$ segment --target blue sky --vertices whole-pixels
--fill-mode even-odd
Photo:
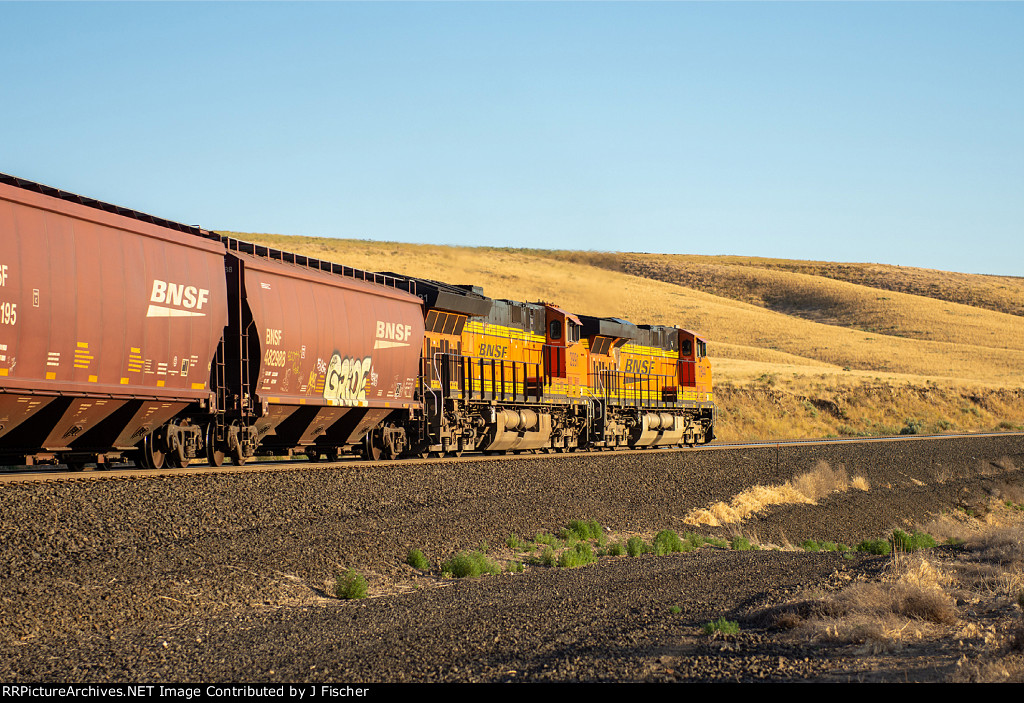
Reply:
[[[2,3],[0,7],[0,171],[172,219],[213,229],[413,242],[759,256],[887,263],[981,273],[1024,274],[1024,3],[587,3]]]

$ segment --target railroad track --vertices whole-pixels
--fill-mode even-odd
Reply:
[[[926,440],[949,440],[992,437],[1024,437],[1024,433],[1008,432],[881,436],[875,437],[800,439],[770,441],[719,443],[694,447],[630,449],[584,451],[561,454],[530,452],[488,455],[484,454],[467,454],[460,457],[454,456],[398,459],[388,462],[376,462],[354,457],[344,458],[334,462],[281,459],[247,463],[241,466],[227,465],[218,467],[205,464],[196,464],[181,468],[146,469],[131,465],[73,471],[61,466],[46,466],[16,467],[0,471],[0,484],[75,481],[118,480],[220,474],[327,470],[376,466],[385,463],[392,465],[409,465],[435,463],[478,462],[512,460],[537,460],[576,457],[630,455],[642,450],[645,454],[656,453],[681,453],[735,451],[739,450],[824,445],[864,444],[884,442],[910,442]]]

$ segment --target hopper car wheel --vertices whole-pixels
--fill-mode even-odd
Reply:
[[[170,450],[166,455],[166,465],[170,468],[174,468],[178,469],[186,467],[189,465],[189,461],[184,452],[184,445],[179,445],[179,446]]]
[[[315,462],[319,461],[320,455],[319,451],[312,448],[308,448],[304,451],[309,462]]]
[[[208,462],[211,466],[218,467],[223,465],[225,457],[224,451],[217,446],[216,437],[216,428],[214,423],[210,423],[207,427],[205,436],[206,454]]]
[[[368,433],[364,438],[363,442],[362,453],[367,460],[374,461],[379,461],[383,452],[382,448],[378,444],[373,441],[372,433]]]
[[[142,460],[145,468],[160,470],[164,467],[166,454],[155,446],[154,433],[148,433],[143,441],[142,452]]]
[[[333,463],[338,461],[339,453],[337,447],[332,447],[324,450],[322,454],[325,461]]]

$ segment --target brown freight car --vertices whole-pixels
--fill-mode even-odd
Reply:
[[[117,460],[189,408],[205,415],[211,402],[210,369],[227,317],[222,245],[200,230],[148,217],[3,175],[0,179],[0,421],[0,456],[6,464],[59,460],[70,465]],[[204,429],[184,421],[163,430],[162,440],[173,447]]]
[[[224,411],[226,449],[238,462],[255,453],[284,454],[302,450],[312,459],[337,457],[339,452],[357,447],[370,458],[396,457],[410,447],[409,418],[421,407],[416,389],[424,327],[421,299],[397,287],[395,278],[365,272],[224,237],[227,248],[228,296],[233,305],[225,340],[223,397],[219,405]]]

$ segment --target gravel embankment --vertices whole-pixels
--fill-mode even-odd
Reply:
[[[610,560],[579,570],[532,569],[526,573],[430,588],[437,581],[404,565],[407,549],[417,547],[435,562],[483,542],[499,545],[512,533],[530,537],[542,530],[556,531],[574,518],[594,519],[618,532],[683,531],[686,512],[729,498],[752,485],[782,483],[823,461],[869,479],[871,491],[850,491],[809,506],[778,507],[743,525],[743,532],[777,543],[816,537],[854,543],[982,498],[997,482],[1021,483],[1024,437],[1006,437],[703,451],[551,456],[519,460],[363,466],[289,472],[5,486],[0,496],[0,680],[332,680],[717,679],[761,670],[775,679],[806,678],[825,665],[801,652],[759,660],[755,656],[686,649],[685,634],[713,617],[769,601],[800,584],[827,582],[868,564],[827,555],[780,553],[741,554],[710,550],[675,557]],[[372,593],[407,592],[354,604],[323,598],[335,572],[351,567],[368,575]],[[672,604],[683,609],[679,616],[665,617]]]

